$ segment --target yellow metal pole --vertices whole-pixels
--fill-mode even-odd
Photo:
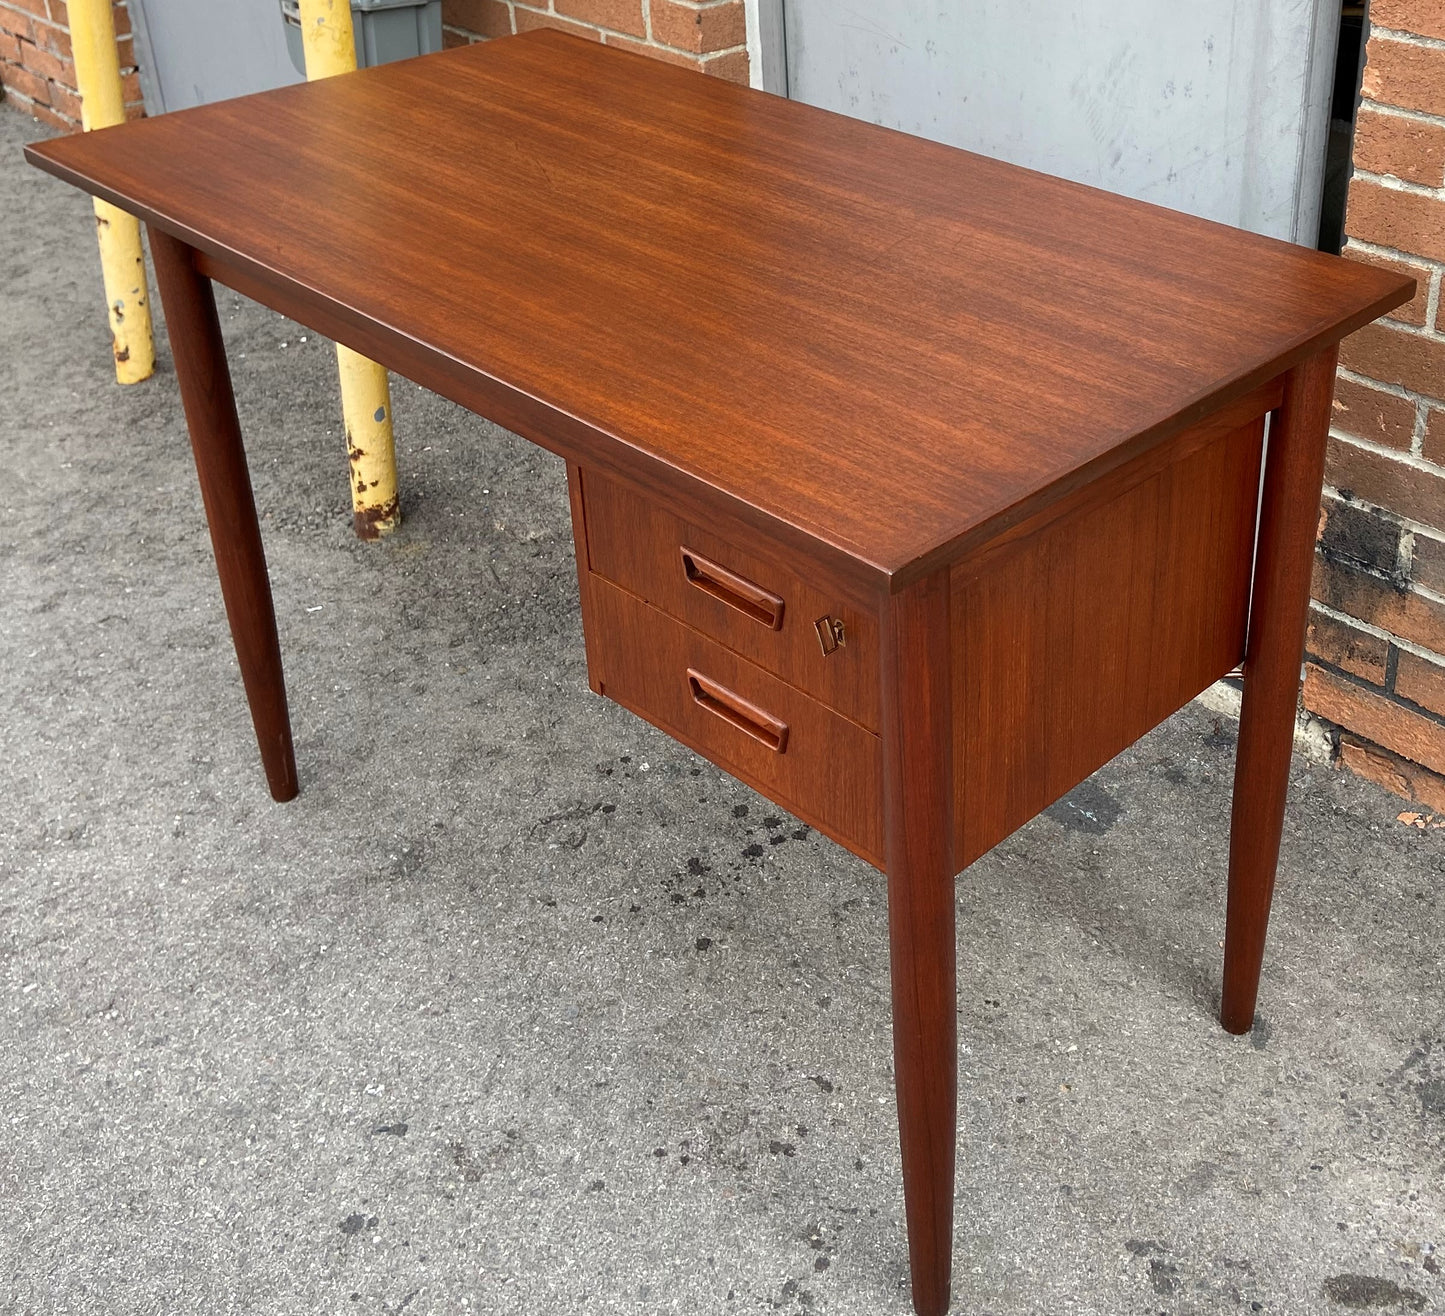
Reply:
[[[154,348],[144,260],[138,220],[101,199],[94,200],[94,207],[117,379],[120,384],[134,384],[151,376],[154,366]],[[123,95],[111,0],[71,0],[68,11],[74,63],[82,107],[82,123],[85,130],[110,126],[124,121]]]
[[[391,533],[400,523],[390,392],[386,369],[338,343],[337,352],[343,412],[350,466],[355,531],[362,539],[373,539]],[[349,0],[300,0],[299,9],[308,81],[353,71],[356,67],[353,25]]]

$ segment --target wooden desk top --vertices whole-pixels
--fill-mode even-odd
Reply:
[[[28,146],[31,162],[127,209],[273,288],[299,289],[346,325],[383,326],[420,359],[474,380],[498,419],[548,447],[654,473],[762,523],[782,523],[830,546],[863,576],[894,587],[1271,377],[1413,295],[1408,279],[990,160],[548,31]]]

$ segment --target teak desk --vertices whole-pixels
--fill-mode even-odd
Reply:
[[[286,801],[298,790],[270,587],[209,279],[228,284],[567,458],[590,683],[887,872],[896,1078],[914,1303],[921,1316],[947,1309],[952,1238],[956,1086],[954,875],[1242,660],[1246,676],[1233,808],[1222,1019],[1236,1033],[1251,1026],[1282,823],[1337,341],[1413,294],[1410,280],[936,145],[547,31],[28,147],[32,162],[146,220],[228,614],[272,795]]]

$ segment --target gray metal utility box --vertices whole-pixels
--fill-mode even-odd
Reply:
[[[442,48],[442,0],[351,0],[358,67],[366,67],[438,51]],[[281,8],[286,28],[286,41],[291,60],[299,73],[306,73],[299,14],[299,0],[281,0]]]

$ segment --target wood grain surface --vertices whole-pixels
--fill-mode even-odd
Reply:
[[[296,797],[299,786],[271,587],[212,284],[196,271],[190,248],[163,232],[151,232],[150,244],[226,612],[270,792],[279,803]]]
[[[1412,295],[1410,279],[1083,187],[551,32],[537,32],[26,147],[30,160],[178,236],[282,309],[393,364],[572,459],[664,481],[772,533],[816,541],[892,590],[1265,381]]]
[[[1285,813],[1321,491],[1338,351],[1331,347],[1291,371],[1285,380],[1283,401],[1272,422],[1261,499],[1231,820],[1227,915],[1221,1023],[1231,1033],[1249,1032],[1253,1022]]]
[[[913,1303],[918,1316],[943,1316],[948,1311],[952,1268],[958,1068],[955,920],[954,776],[950,671],[953,593],[948,571],[939,571],[886,601],[881,636],[881,695],[883,719],[883,800],[895,1072]]]
[[[1244,656],[1264,420],[1263,414],[1198,446],[1191,430],[1164,445],[1173,461],[1104,501],[1086,505],[953,570],[954,666],[957,862],[963,868],[1043,810],[1239,663]]]

